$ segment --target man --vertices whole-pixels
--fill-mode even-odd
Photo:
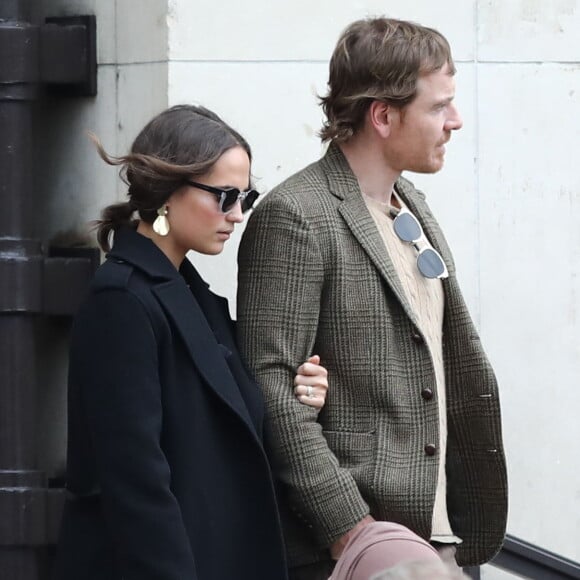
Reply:
[[[271,455],[280,487],[280,500],[293,579],[325,579],[351,536],[374,519],[401,523],[437,546],[457,545],[456,559],[461,566],[484,563],[498,551],[504,535],[507,505],[506,479],[497,384],[459,290],[452,255],[422,193],[400,175],[405,170],[433,174],[443,167],[446,141],[463,125],[454,103],[454,66],[448,43],[438,32],[409,22],[380,18],[351,23],[339,40],[330,63],[329,94],[321,100],[327,120],[321,134],[330,144],[325,157],[294,175],[271,192],[250,219],[240,247],[238,311],[241,345],[264,390],[269,414]],[[326,405],[320,414],[297,403],[293,396],[293,371],[310,352],[317,352],[328,369],[330,386]]]

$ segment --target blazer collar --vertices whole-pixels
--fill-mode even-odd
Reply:
[[[384,243],[374,221],[367,208],[363,198],[358,181],[351,169],[345,156],[335,143],[331,143],[320,163],[327,177],[331,193],[343,201],[339,210],[353,234],[391,288],[408,316],[414,324],[418,322],[404,291],[393,263],[384,247]],[[425,234],[433,246],[443,257],[450,275],[449,279],[443,281],[443,288],[447,297],[449,285],[455,282],[455,267],[451,253],[442,233],[433,218],[425,202],[424,195],[416,190],[412,183],[403,178],[399,178],[395,185],[397,192],[422,225]]]
[[[321,165],[327,176],[330,191],[337,197],[342,200],[348,199],[350,197],[357,194],[361,197],[358,181],[340,148],[333,142],[331,142],[324,157],[321,160]]]

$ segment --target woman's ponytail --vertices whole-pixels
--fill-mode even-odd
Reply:
[[[115,231],[120,227],[124,225],[129,225],[132,221],[134,210],[130,201],[107,206],[103,209],[100,220],[96,221],[97,240],[103,251],[107,252],[111,249],[110,238],[110,234]]]

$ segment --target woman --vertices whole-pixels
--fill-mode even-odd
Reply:
[[[278,580],[287,577],[284,553],[270,469],[262,446],[263,404],[259,389],[247,372],[236,346],[226,300],[213,295],[185,255],[190,250],[210,255],[219,254],[234,229],[259,195],[250,186],[251,151],[245,140],[213,113],[200,107],[178,106],[161,113],[143,129],[126,157],[110,158],[98,144],[100,155],[110,164],[120,165],[128,186],[128,202],[106,207],[98,227],[98,242],[109,255],[98,271],[88,299],[76,319],[72,340],[69,377],[68,500],[65,507],[55,573],[57,580]],[[304,402],[320,408],[326,391],[326,372],[313,357],[298,370],[296,395]]]

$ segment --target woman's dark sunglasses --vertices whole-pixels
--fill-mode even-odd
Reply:
[[[241,210],[243,214],[251,209],[260,194],[256,190],[252,189],[241,191],[237,188],[233,187],[223,188],[219,188],[196,182],[188,180],[184,181],[189,185],[208,192],[216,196],[220,210],[224,213],[231,211],[237,202],[241,201]]]
[[[415,216],[405,208],[390,213],[394,216],[393,228],[398,237],[403,241],[412,244],[418,253],[417,258],[417,266],[420,272],[424,277],[434,279],[444,279],[448,277],[448,271],[441,255],[429,245],[425,238],[423,230],[419,222]]]

